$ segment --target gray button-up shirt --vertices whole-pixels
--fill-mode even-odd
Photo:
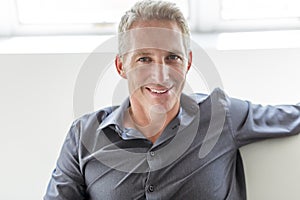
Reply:
[[[254,105],[249,102],[227,97],[222,90],[216,89],[209,95],[195,94],[189,96],[182,94],[180,112],[168,125],[155,143],[150,142],[138,130],[123,128],[123,114],[130,105],[128,98],[121,106],[103,109],[80,118],[73,123],[64,143],[45,196],[45,200],[63,199],[75,200],[79,199],[106,200],[149,199],[153,200],[182,199],[220,200],[224,199],[233,200],[246,200],[245,181],[242,161],[239,150],[241,146],[263,139],[296,134],[300,132],[300,106],[293,105],[271,106]]]

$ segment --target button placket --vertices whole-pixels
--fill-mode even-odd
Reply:
[[[150,170],[148,173],[148,177],[146,183],[146,188],[145,186],[146,192],[147,194],[145,195],[150,195],[152,196],[155,189],[154,188],[153,182],[152,178],[153,180],[152,171],[153,170],[156,160],[156,152],[154,151],[149,151],[147,156],[147,160]]]

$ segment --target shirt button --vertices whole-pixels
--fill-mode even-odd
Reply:
[[[155,154],[155,152],[154,151],[150,151],[150,155],[153,157]]]
[[[153,192],[154,190],[154,186],[152,185],[151,184],[148,188],[149,193],[150,192]]]

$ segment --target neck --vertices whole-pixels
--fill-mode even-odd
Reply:
[[[163,109],[160,109],[159,106],[150,108],[148,107],[144,107],[137,105],[131,103],[131,106],[125,114],[124,125],[125,127],[129,127],[134,128],[138,130],[148,139],[153,143],[157,140],[162,133],[165,128],[170,122],[177,114],[179,110],[180,105],[179,101],[168,111],[163,113]]]

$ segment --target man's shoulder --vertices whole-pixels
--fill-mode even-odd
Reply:
[[[194,93],[188,96],[190,96],[200,107],[205,100],[209,105],[213,106],[217,106],[219,108],[223,107],[222,108],[226,110],[227,112],[234,113],[234,114],[239,113],[244,114],[248,112],[250,102],[248,101],[243,100],[231,97],[226,94],[223,89],[219,88],[216,88],[213,90],[208,94],[198,93]],[[203,105],[207,105],[208,104],[203,104]]]
[[[95,129],[97,129],[102,122],[112,113],[120,106],[111,106],[109,107],[105,107],[93,112],[87,113],[81,116],[74,120],[73,125],[73,126],[77,126],[77,128],[84,129],[82,128],[92,127]]]
[[[193,93],[189,95],[188,96],[192,99],[198,104],[202,102],[206,99],[208,98],[209,94],[199,93]]]
[[[213,98],[215,100],[223,100],[221,99],[226,100],[224,99],[228,98],[226,94],[223,90],[219,88],[217,88],[213,89],[211,92],[205,93],[193,93],[189,95],[188,96],[198,103],[198,104],[206,100],[206,99]]]

